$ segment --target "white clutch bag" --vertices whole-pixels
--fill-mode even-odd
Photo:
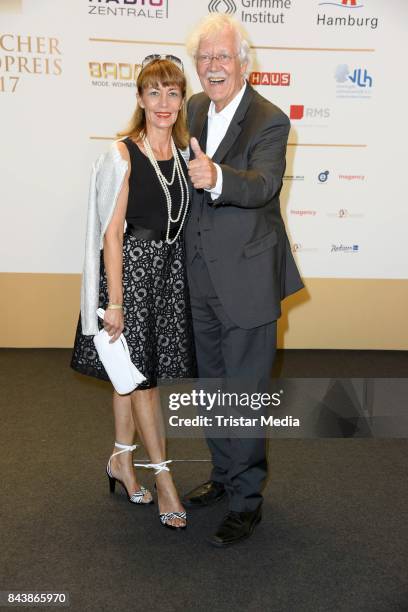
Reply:
[[[114,343],[110,343],[110,337],[106,330],[102,329],[93,339],[99,357],[117,393],[122,394],[127,394],[135,390],[146,379],[131,361],[128,346],[125,338],[122,333]],[[104,319],[105,311],[100,308],[97,311],[99,318]]]

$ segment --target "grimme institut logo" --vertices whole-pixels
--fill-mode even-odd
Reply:
[[[164,19],[168,17],[168,0],[88,0],[88,15],[107,16],[130,17],[135,17],[143,19]]]
[[[377,29],[378,25],[378,17],[368,16],[365,11],[365,3],[371,0],[367,0],[364,3],[360,0],[320,0],[317,5],[325,12],[318,12],[316,25],[326,27],[366,28]]]
[[[235,14],[244,23],[275,24],[284,24],[288,12],[292,7],[292,0],[210,0],[208,7],[209,12],[216,12],[230,15]]]

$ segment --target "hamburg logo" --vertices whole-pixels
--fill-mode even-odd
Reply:
[[[236,12],[237,8],[234,0],[211,0],[208,6],[209,12],[215,12],[227,14],[232,14]]]
[[[365,5],[361,4],[357,4],[357,0],[341,0],[341,2],[333,2],[327,1],[319,2],[319,5],[331,5],[340,7],[345,8],[361,8]]]

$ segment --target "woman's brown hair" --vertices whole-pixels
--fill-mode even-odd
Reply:
[[[156,88],[160,85],[164,87],[177,86],[181,91],[183,102],[176,121],[172,129],[172,136],[176,146],[181,149],[187,148],[189,141],[189,136],[186,124],[185,102],[186,90],[186,79],[183,72],[172,61],[164,59],[157,59],[146,65],[139,74],[136,82],[139,95],[140,97],[146,88],[151,87]],[[144,109],[137,105],[133,115],[127,128],[116,135],[120,138],[127,137],[137,140],[145,134],[146,126],[146,121]]]

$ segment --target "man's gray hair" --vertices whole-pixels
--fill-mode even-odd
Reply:
[[[190,35],[187,41],[187,52],[195,59],[201,39],[211,38],[221,33],[225,28],[229,28],[233,30],[235,34],[238,47],[237,48],[241,65],[250,62],[250,45],[247,33],[238,21],[234,18],[228,15],[222,14],[210,14],[200,22]]]

